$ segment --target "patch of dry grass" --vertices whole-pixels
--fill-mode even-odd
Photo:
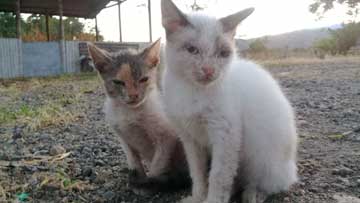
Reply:
[[[22,171],[28,168],[37,167],[41,166],[43,170],[36,171],[29,176],[27,176],[28,180],[32,180],[33,184],[25,183],[19,180],[10,181],[8,180],[0,180],[0,202],[7,202],[15,199],[15,194],[25,193],[30,195],[29,198],[31,198],[31,195],[37,191],[42,190],[54,189],[72,192],[80,192],[84,190],[88,190],[93,188],[88,181],[84,181],[77,179],[74,175],[73,160],[70,158],[71,152],[60,154],[53,156],[27,156],[22,158],[24,159],[17,161],[0,161],[0,168],[8,168],[8,170],[13,170],[13,173],[17,173],[14,171]],[[11,162],[12,168],[8,167]]]
[[[2,80],[0,83],[0,100],[2,101],[0,104],[0,121],[1,125],[17,125],[26,126],[27,129],[31,131],[51,126],[62,125],[67,125],[77,120],[78,118],[84,116],[81,110],[81,106],[85,103],[83,97],[84,93],[94,92],[99,86],[99,80],[95,74],[86,74],[82,75],[77,75],[73,76],[69,75],[65,75],[57,77],[42,78],[22,79]]]
[[[339,56],[335,57],[329,57],[324,59],[314,58],[303,58],[295,57],[297,58],[292,57],[280,59],[274,59],[258,60],[257,62],[267,67],[289,66],[304,65],[314,65],[323,64],[334,63],[339,64],[348,63],[359,64],[360,66],[360,56],[345,56],[347,57],[342,56]]]

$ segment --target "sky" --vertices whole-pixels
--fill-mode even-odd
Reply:
[[[328,12],[319,20],[317,16],[309,12],[308,7],[314,0],[219,0],[197,0],[198,4],[207,8],[202,12],[221,18],[249,7],[255,7],[255,12],[242,22],[238,28],[236,37],[246,39],[289,32],[297,30],[325,27],[342,23],[352,19],[344,13],[346,13],[346,6],[336,5],[334,9]],[[149,41],[148,13],[147,10],[147,0],[128,0],[121,5],[121,10],[122,38],[124,42],[145,42]],[[114,6],[103,10],[98,14],[98,25],[101,35],[105,36],[105,41],[119,41],[118,7]],[[160,37],[164,37],[164,33],[161,23],[160,0],[151,0],[153,36],[153,41]],[[175,4],[185,13],[191,12],[190,5],[195,0],[174,0]],[[95,22],[86,20],[90,24]],[[359,15],[356,20],[360,19]]]

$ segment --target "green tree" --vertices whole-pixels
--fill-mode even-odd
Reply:
[[[360,23],[348,23],[350,24],[343,25],[343,28],[335,30],[330,31],[332,36],[336,43],[336,49],[339,54],[346,55],[352,46],[356,45],[358,39],[359,41],[360,37]]]
[[[314,43],[314,49],[315,49],[317,54],[320,56],[324,54],[328,54],[335,55],[337,53],[336,42],[334,38],[330,37],[328,38],[324,38],[319,40]]]
[[[0,37],[7,38],[12,38],[16,37],[16,19],[14,14],[10,13],[8,13],[0,12]]]
[[[267,51],[267,48],[265,44],[266,44],[267,39],[265,38],[259,38],[253,41],[249,44],[249,51],[253,53],[256,53],[263,52]]]
[[[46,34],[46,17],[42,15],[37,14],[33,14],[26,18],[26,20],[21,19],[22,25],[22,38],[26,41],[44,41],[47,39]],[[95,41],[95,31],[90,29],[90,32],[85,32],[85,25],[77,18],[69,17],[63,19],[65,39],[70,40],[76,39],[80,40]],[[11,13],[6,13],[0,12],[0,37],[12,38],[16,37],[16,17]],[[59,27],[60,23],[59,19],[49,17],[49,32],[51,40],[59,40]],[[100,35],[99,37],[100,41],[104,38]]]
[[[337,54],[346,55],[352,46],[356,45],[358,39],[359,41],[360,37],[360,23],[350,23],[348,24],[344,24],[342,28],[340,29],[329,29],[330,34],[329,38],[322,39],[314,43],[314,48],[325,53],[329,53],[333,55]]]
[[[314,0],[314,1],[310,6],[309,8],[312,13],[317,13],[320,15],[321,15],[329,10],[333,9],[334,7],[334,3],[337,3],[346,5],[348,7],[348,11],[347,14],[356,16],[357,15],[360,13],[360,0]]]

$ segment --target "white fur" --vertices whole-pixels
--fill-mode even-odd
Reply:
[[[169,36],[166,46],[166,60],[167,68],[164,73],[164,103],[169,117],[175,126],[183,142],[187,156],[193,181],[193,188],[192,197],[185,200],[191,202],[224,203],[229,201],[233,188],[234,179],[240,176],[246,191],[243,198],[243,202],[253,202],[257,190],[272,194],[286,189],[297,180],[296,158],[297,138],[293,110],[277,83],[268,72],[264,70],[256,64],[239,59],[234,56],[226,60],[212,57],[217,48],[212,45],[217,38],[221,38],[233,48],[234,46],[230,39],[223,36],[221,26],[215,19],[204,16],[188,16],[189,21],[196,27],[196,32],[191,28],[185,28],[180,31]],[[210,84],[204,85],[197,83],[194,76],[203,64],[211,64],[216,70],[217,79]],[[182,43],[191,40],[205,52],[200,56],[192,56],[181,49]],[[210,176],[207,175],[206,157],[211,154],[212,162]]]

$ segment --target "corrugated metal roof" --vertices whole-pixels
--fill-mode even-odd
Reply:
[[[63,16],[73,17],[94,18],[111,0],[63,0]],[[26,13],[55,15],[59,15],[58,0],[20,0],[21,13]],[[0,11],[9,12],[16,12],[16,0],[0,0]]]

